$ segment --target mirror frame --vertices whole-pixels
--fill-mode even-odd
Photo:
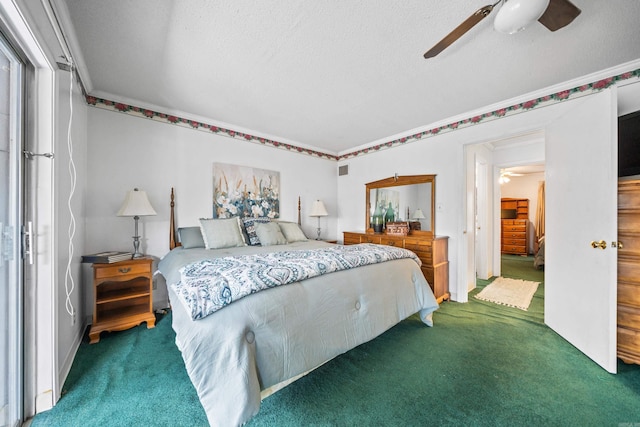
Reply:
[[[435,234],[435,179],[436,175],[421,175],[401,176],[395,175],[395,176],[365,184],[366,188],[365,219],[365,227],[368,233],[375,233],[370,223],[370,215],[371,207],[370,194],[372,189],[377,189],[381,188],[402,186],[406,185],[431,183],[432,187],[431,202],[431,223],[430,230],[410,230],[409,235],[429,237],[434,238]]]

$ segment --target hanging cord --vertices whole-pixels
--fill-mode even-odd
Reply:
[[[73,157],[73,143],[71,133],[72,128],[73,110],[73,63],[71,66],[69,84],[69,105],[70,109],[67,136],[67,145],[69,157],[69,162],[68,166],[70,178],[70,191],[67,204],[70,215],[70,221],[68,231],[69,242],[68,251],[68,260],[65,277],[65,282],[66,300],[65,304],[67,312],[72,318],[72,323],[75,323],[75,309],[71,300],[71,295],[75,287],[73,276],[71,270],[71,265],[74,253],[74,248],[73,239],[75,235],[76,227],[76,221],[73,213],[72,204],[72,198],[75,191],[76,183],[76,169]]]

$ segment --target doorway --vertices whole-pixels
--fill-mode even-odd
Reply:
[[[467,247],[474,249],[467,252],[466,277],[467,293],[477,287],[476,279],[485,280],[500,276],[502,271],[501,260],[501,209],[502,185],[499,181],[501,169],[511,170],[513,174],[518,173],[518,178],[526,180],[532,195],[525,193],[527,198],[537,198],[537,180],[544,180],[545,140],[543,131],[534,131],[502,139],[469,145],[465,147],[467,188],[473,191],[467,191],[466,208],[466,231]],[[518,191],[518,187],[515,182],[511,185]],[[534,237],[528,239],[533,242]],[[528,179],[524,179],[525,173]]]
[[[524,165],[504,167],[499,168],[500,211],[498,213],[501,224],[500,238],[501,242],[501,271],[506,276],[529,275],[532,271],[544,269],[544,216],[545,206],[544,195],[545,167],[544,163],[533,163]],[[520,265],[520,268],[513,268],[505,272],[505,260],[511,260],[510,266]]]

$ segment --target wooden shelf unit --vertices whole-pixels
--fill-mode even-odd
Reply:
[[[108,264],[102,264],[96,263],[92,265],[94,276],[93,282],[94,300],[93,322],[89,333],[90,343],[97,343],[100,339],[100,333],[104,331],[117,331],[130,328],[147,321],[147,328],[153,328],[155,324],[155,316],[153,312],[152,267],[152,258],[140,258]]]
[[[448,239],[446,236],[437,236],[433,238],[409,235],[405,236],[381,234],[361,232],[344,232],[344,245],[366,243],[382,244],[404,248],[412,251],[421,259],[422,263],[421,269],[439,303],[450,298],[449,287]]]
[[[529,213],[529,200],[516,198],[501,198],[501,208],[502,212],[508,211],[515,212],[514,218],[501,219],[501,252],[508,254],[528,255]]]

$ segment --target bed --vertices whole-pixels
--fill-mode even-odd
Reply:
[[[159,262],[159,271],[166,279],[172,311],[172,326],[176,334],[176,344],[182,354],[188,374],[197,392],[211,425],[242,425],[258,413],[262,399],[337,356],[381,334],[399,322],[418,312],[425,325],[432,326],[432,314],[439,306],[421,271],[418,259],[397,251],[406,250],[378,245],[358,245],[342,246],[300,237],[299,222],[256,227],[258,231],[268,227],[294,230],[298,225],[298,232],[281,244],[274,244],[266,237],[267,244],[238,246],[207,249],[213,239],[202,222],[200,228],[205,247],[193,244],[191,239],[181,247],[175,236],[173,214],[174,203],[172,190],[171,213],[171,245],[176,245]],[[235,280],[232,276],[245,276],[246,282],[261,274],[248,273],[253,267],[253,262],[275,274],[279,280],[295,271],[292,283],[255,290],[223,302],[220,307],[203,315],[210,303],[200,306],[187,304],[195,294],[216,294],[211,286],[224,283],[223,289],[238,290],[228,281]],[[386,256],[384,250],[395,251],[387,261],[366,263],[354,268],[332,268],[341,263],[358,264],[362,258],[377,258]],[[182,240],[190,233],[197,239],[196,227],[179,229]],[[368,257],[371,246],[376,246],[383,251]],[[276,265],[267,267],[266,258],[276,258]],[[289,268],[289,261],[294,267],[285,274],[280,274],[283,269]],[[202,291],[204,276],[208,279],[206,291]],[[316,255],[320,271],[313,265]],[[337,262],[322,257],[336,257]],[[356,252],[344,253],[349,248]]]
[[[538,248],[536,253],[534,257],[534,266],[535,268],[543,270],[544,269],[545,259],[545,236],[543,236],[539,239],[538,244]]]

